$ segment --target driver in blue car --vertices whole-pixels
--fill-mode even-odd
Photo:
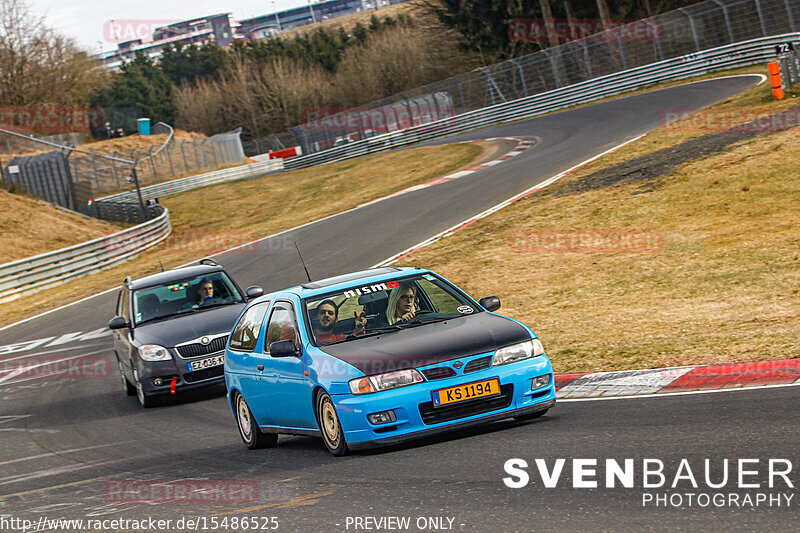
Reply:
[[[316,306],[316,318],[313,322],[315,339],[321,344],[326,344],[345,339],[348,335],[343,333],[339,334],[333,332],[335,326],[338,320],[338,308],[333,300],[326,299]],[[353,335],[364,334],[367,321],[363,312],[359,315],[354,312],[354,317],[355,321]]]

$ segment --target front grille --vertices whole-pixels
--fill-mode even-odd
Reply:
[[[437,367],[434,368],[422,370],[423,373],[428,380],[432,380],[441,379],[454,376],[457,374],[452,368],[446,367]]]
[[[205,380],[223,376],[224,374],[224,364],[184,374],[184,380],[188,383],[192,383]]]
[[[501,395],[483,399],[479,399],[438,408],[434,407],[432,401],[419,404],[419,411],[423,421],[427,425],[450,421],[500,409],[508,407],[511,402],[513,394],[513,384],[501,385]]]
[[[477,372],[475,371],[483,370],[490,367],[492,358],[492,356],[487,356],[470,361],[465,367],[463,372],[465,373]]]
[[[195,343],[178,346],[176,346],[176,350],[181,357],[186,358],[200,356],[224,350],[227,343],[228,337],[227,335],[213,339],[208,345],[204,345],[201,343]]]

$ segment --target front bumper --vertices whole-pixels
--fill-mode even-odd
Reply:
[[[553,398],[536,405],[489,415],[449,424],[442,427],[438,427],[421,430],[410,434],[406,434],[383,438],[370,441],[364,441],[356,443],[348,443],[348,448],[354,451],[375,447],[391,445],[429,436],[488,423],[514,417],[527,415],[547,410],[555,405],[557,399]]]
[[[555,404],[555,386],[551,363],[545,355],[518,362],[442,379],[431,380],[401,388],[364,395],[342,394],[332,396],[349,448],[357,449],[395,443],[455,429],[547,410]],[[461,402],[441,407],[432,407],[432,393],[436,390],[494,378],[498,378],[502,391],[500,395]],[[394,421],[382,424],[371,424],[366,415],[391,410],[395,417]],[[534,378],[550,374],[550,382],[546,387],[530,390]]]
[[[139,362],[137,370],[145,392],[152,395],[163,394],[170,394],[172,378],[176,378],[175,391],[183,391],[218,384],[225,384],[223,365],[213,367],[189,373],[187,364],[194,360],[199,360],[216,354],[211,354],[206,356],[188,360],[178,359],[174,355],[172,361],[154,362]],[[153,383],[154,378],[162,378],[165,382],[159,386]]]

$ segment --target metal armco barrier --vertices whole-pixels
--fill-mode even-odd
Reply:
[[[239,166],[183,178],[141,188],[142,199],[147,200],[157,198],[202,187],[231,181],[259,176],[269,172],[278,171],[284,169],[284,161],[280,159]],[[96,201],[94,205],[112,202],[127,203],[133,203],[138,202],[138,197],[135,191],[130,191],[101,198]]]
[[[284,168],[290,170],[374,153],[396,147],[449,136],[455,134],[510,121],[528,118],[649,86],[657,83],[688,78],[716,71],[763,63],[776,56],[776,46],[800,41],[800,33],[791,33],[756,39],[706,50],[612,74],[558,89],[476,110],[401,131],[376,136],[312,154],[285,160]]]
[[[166,239],[171,231],[168,210],[158,205],[147,207],[148,213],[142,213],[138,204],[139,198],[134,190],[97,200],[83,210],[99,218],[123,220],[147,221],[134,227],[94,240],[37,256],[0,265],[0,303],[8,302],[22,296],[78,278],[90,273],[105,269],[127,260]],[[145,187],[140,190],[144,201],[209,185],[257,176],[283,168],[283,159],[235,167]]]
[[[154,217],[142,224],[107,236],[52,252],[0,265],[0,304],[16,299],[25,294],[29,294],[47,288],[105,269],[132,258],[167,238],[171,231],[168,209],[161,206],[148,207]]]

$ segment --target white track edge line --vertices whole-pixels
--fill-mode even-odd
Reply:
[[[557,397],[556,403],[599,401],[626,399],[646,399],[673,396],[716,393],[750,391],[760,389],[765,389],[791,387],[795,387],[800,386],[800,383],[791,383],[787,384],[779,384],[733,387],[718,389],[670,392],[635,395],[608,396],[581,398],[566,398],[560,399]]]
[[[644,133],[615,146],[582,162],[523,191],[511,197],[480,213],[460,222],[441,232],[402,251],[374,265],[369,268],[376,268],[388,265],[395,261],[404,255],[428,246],[468,223],[484,218],[508,206],[516,200],[525,196],[538,189],[544,188],[558,180],[574,170],[597,159],[644,137],[648,133]]]

